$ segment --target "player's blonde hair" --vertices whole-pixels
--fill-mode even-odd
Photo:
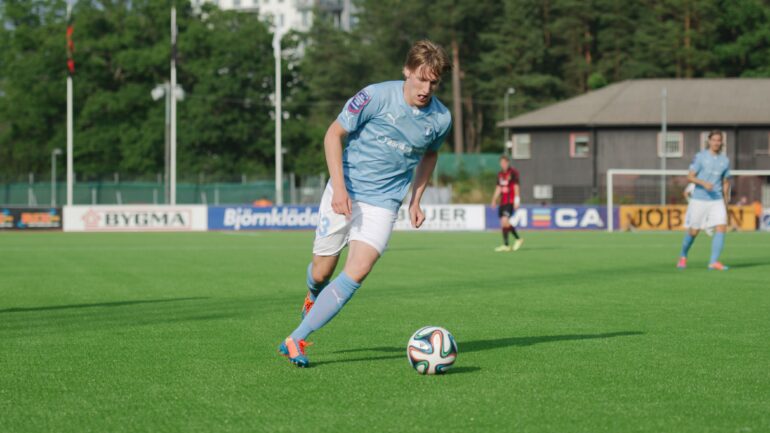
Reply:
[[[414,43],[408,52],[406,57],[405,66],[408,70],[415,72],[423,65],[436,76],[441,77],[444,72],[452,68],[447,55],[443,48],[429,40],[421,40]]]

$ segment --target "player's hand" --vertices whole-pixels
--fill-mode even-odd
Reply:
[[[411,205],[409,209],[410,219],[412,227],[416,228],[420,228],[423,223],[425,219],[425,215],[421,208],[417,205]]]
[[[702,185],[707,191],[712,191],[713,189],[713,184],[709,182],[704,181]]]
[[[351,218],[352,214],[352,203],[346,189],[342,188],[341,190],[335,188],[332,195],[332,208],[335,213],[344,215],[348,218]]]

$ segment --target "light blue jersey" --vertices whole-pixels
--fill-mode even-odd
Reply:
[[[730,178],[729,163],[729,159],[722,154],[716,155],[712,154],[709,149],[704,149],[695,155],[689,170],[695,172],[696,177],[712,184],[713,188],[710,192],[697,183],[692,194],[692,199],[701,200],[723,200],[723,179]]]
[[[426,108],[409,107],[404,98],[404,81],[390,81],[367,86],[347,102],[337,120],[348,133],[346,147],[343,154],[343,167],[346,186],[351,198],[376,206],[386,208],[397,212],[412,180],[414,169],[426,151],[438,151],[451,127],[451,113],[434,95]]]

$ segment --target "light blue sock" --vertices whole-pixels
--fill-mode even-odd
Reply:
[[[686,231],[682,244],[682,248],[681,250],[680,257],[687,257],[688,252],[692,244],[693,244],[694,238],[690,233],[689,231]]]
[[[711,254],[710,263],[718,262],[719,257],[724,246],[725,233],[721,232],[716,232],[713,237],[712,242]]]
[[[329,280],[325,280],[319,283],[315,282],[315,281],[312,277],[312,261],[307,268],[307,277],[306,282],[310,293],[310,297],[313,302],[316,298],[325,287],[329,284]]]
[[[345,272],[341,272],[316,299],[314,306],[304,319],[299,326],[290,336],[295,341],[304,340],[313,332],[321,328],[333,318],[338,313],[354,294],[361,284],[353,281]]]

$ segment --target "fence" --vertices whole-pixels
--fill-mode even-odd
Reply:
[[[475,176],[484,173],[495,173],[500,170],[499,159],[501,154],[495,153],[465,154],[461,155],[456,155],[452,153],[441,153],[437,162],[436,171],[436,175],[442,176],[456,177],[463,173],[470,176]]]
[[[201,184],[181,183],[177,185],[177,204],[247,204],[263,198],[275,203],[275,182],[266,180],[243,183],[217,183]],[[84,182],[73,185],[73,204],[166,204],[163,184],[148,182]],[[47,182],[37,183],[14,183],[0,184],[0,204],[8,206],[40,206],[56,204],[62,205],[66,200],[66,185],[62,183],[57,184],[55,198],[51,193],[51,184]],[[284,202],[307,203],[317,202],[320,195],[317,185],[309,185],[296,189],[291,176],[283,182]]]

